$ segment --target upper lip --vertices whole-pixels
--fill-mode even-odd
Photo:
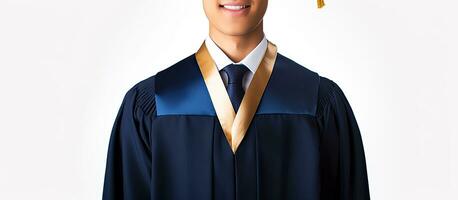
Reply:
[[[249,3],[238,2],[238,3],[235,2],[231,3],[221,3],[220,6],[226,6],[224,5],[231,6],[241,6],[245,5],[249,6],[251,4]]]

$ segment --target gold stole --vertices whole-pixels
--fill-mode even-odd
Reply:
[[[263,58],[253,77],[241,102],[238,112],[236,114],[235,112],[217,67],[210,55],[204,41],[195,56],[209,93],[218,118],[226,138],[234,155],[243,138],[252,120],[269,79],[272,73],[277,53],[277,46],[268,40],[268,46]]]

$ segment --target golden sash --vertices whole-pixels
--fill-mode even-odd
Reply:
[[[218,118],[226,138],[234,154],[243,139],[256,111],[269,79],[272,73],[277,53],[277,46],[268,40],[268,44],[267,49],[262,60],[259,65],[245,93],[237,113],[235,111],[231,103],[230,98],[227,92],[222,79],[214,61],[210,55],[204,41],[199,49],[196,53],[196,57],[201,73],[202,74],[212,102]]]

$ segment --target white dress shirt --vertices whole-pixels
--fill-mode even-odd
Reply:
[[[251,52],[238,63],[234,63],[217,45],[211,38],[210,36],[207,36],[205,40],[205,45],[208,50],[210,55],[214,61],[218,69],[223,80],[225,86],[227,87],[228,78],[226,73],[222,69],[226,66],[230,64],[244,64],[249,70],[244,76],[242,81],[244,92],[247,89],[259,65],[262,60],[267,49],[267,40],[264,34],[263,38],[260,42]]]

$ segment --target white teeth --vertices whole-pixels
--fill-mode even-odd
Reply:
[[[224,5],[224,8],[232,10],[240,10],[244,8],[248,7],[248,5]]]

